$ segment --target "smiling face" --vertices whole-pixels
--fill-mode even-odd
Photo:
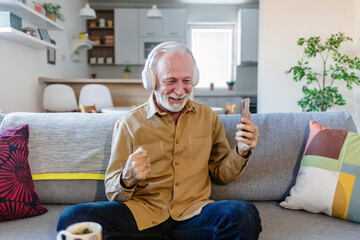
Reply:
[[[160,53],[158,65],[157,69],[156,90],[155,89],[156,104],[160,110],[167,112],[170,114],[180,112],[184,107],[189,98],[192,91],[193,72],[194,70],[191,56],[187,53],[182,54],[180,53]]]

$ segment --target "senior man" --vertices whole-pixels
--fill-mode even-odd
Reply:
[[[189,99],[193,88],[199,82],[199,72],[191,52],[185,45],[175,42],[167,42],[159,45],[152,50],[145,65],[142,75],[145,88],[154,90],[148,101],[130,112],[117,122],[114,129],[111,155],[105,178],[106,196],[111,201],[75,205],[65,209],[59,219],[58,230],[64,229],[70,224],[81,221],[94,221],[103,225],[104,239],[232,239],[257,239],[262,229],[257,208],[249,202],[235,200],[229,201],[214,201],[210,199],[211,179],[222,184],[229,183],[239,178],[252,155],[251,150],[256,147],[259,134],[256,125],[250,120],[243,117],[237,127],[236,139],[239,143],[232,150],[226,139],[224,128],[216,113],[206,106]]]

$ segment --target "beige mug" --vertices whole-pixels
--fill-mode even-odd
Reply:
[[[73,224],[68,227],[64,230],[60,231],[57,236],[57,240],[62,240],[62,236],[66,236],[66,240],[102,240],[102,227],[100,224],[93,222],[81,222],[79,223]]]

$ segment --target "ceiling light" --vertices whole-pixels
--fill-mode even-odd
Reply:
[[[163,16],[161,10],[158,9],[155,1],[154,0],[152,8],[149,10],[148,10],[147,14],[147,18],[159,19],[163,18]]]
[[[79,13],[80,17],[81,17],[85,19],[94,19],[96,18],[96,14],[94,9],[90,8],[90,6],[87,0],[84,7],[84,8],[81,9]]]

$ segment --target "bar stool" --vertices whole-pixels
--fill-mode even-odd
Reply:
[[[113,103],[111,93],[109,89],[105,85],[101,84],[86,84],[81,88],[79,96],[79,105],[83,104],[85,106],[90,106],[93,104],[95,104],[97,111],[101,111],[102,108],[106,108],[113,107]]]
[[[78,109],[77,102],[74,90],[69,86],[65,84],[53,84],[46,86],[44,90],[43,101],[43,107],[46,111],[53,112],[66,112],[77,111]]]

